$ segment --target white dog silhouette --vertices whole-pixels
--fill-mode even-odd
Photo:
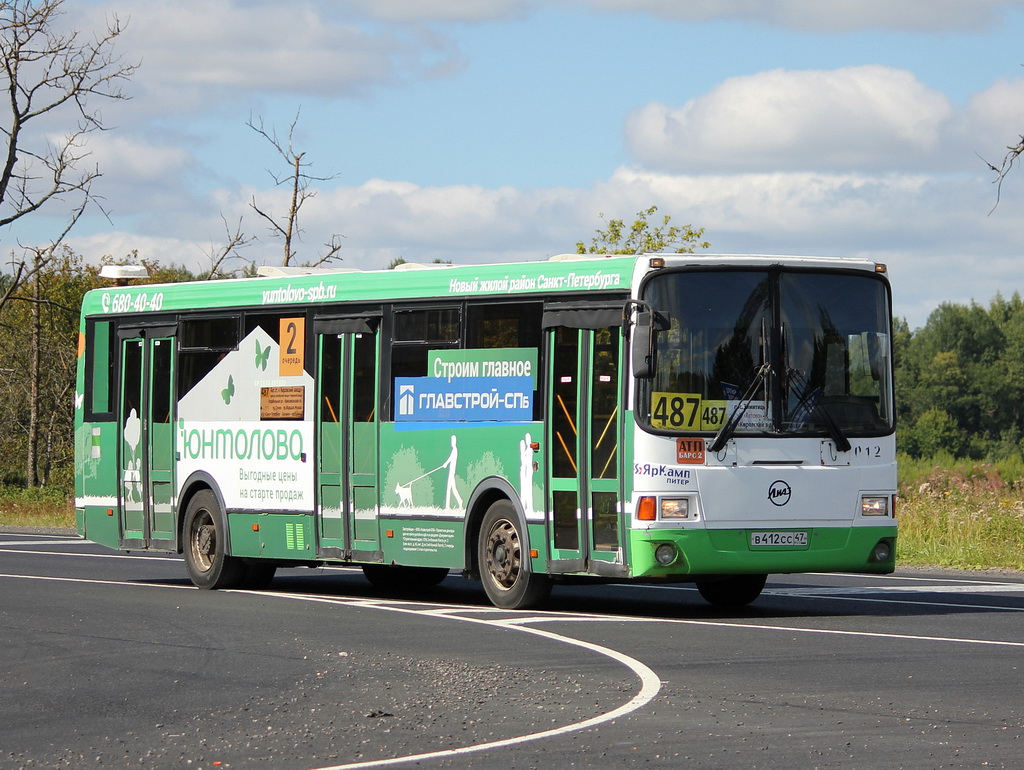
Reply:
[[[399,482],[396,486],[395,491],[399,499],[399,507],[413,507],[411,485],[403,485]]]

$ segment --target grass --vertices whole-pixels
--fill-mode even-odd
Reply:
[[[900,528],[897,561],[899,565],[934,566],[962,569],[1001,569],[1024,570],[1024,480],[1020,461],[974,464],[943,457],[929,465],[911,459],[900,472],[901,479],[897,513]]]
[[[74,502],[65,490],[56,488],[30,489],[0,485],[0,526],[26,527],[75,528]]]
[[[1024,571],[1024,462],[1019,459],[992,463],[969,463],[946,456],[924,460],[900,457],[899,497],[897,511],[900,529],[897,563],[904,566],[931,566],[961,569],[1007,569]],[[64,490],[55,488],[28,490],[15,487],[0,487],[0,525],[23,527],[52,527],[75,528],[74,503]]]

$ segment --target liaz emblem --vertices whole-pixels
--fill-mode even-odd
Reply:
[[[781,480],[776,480],[770,487],[768,493],[768,499],[774,506],[784,506],[790,501],[792,492],[789,484]]]

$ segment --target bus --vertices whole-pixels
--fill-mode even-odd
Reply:
[[[76,400],[76,523],[82,537],[117,550],[182,553],[190,580],[202,589],[263,588],[283,566],[357,565],[375,586],[421,587],[436,585],[453,570],[480,581],[494,606],[518,610],[544,602],[553,583],[603,582],[690,583],[713,605],[744,605],[759,597],[769,574],[813,572],[891,573],[895,566],[897,526],[890,286],[885,265],[860,259],[742,255],[646,254],[631,256],[565,256],[518,264],[404,266],[380,271],[261,268],[258,277],[161,285],[117,285],[90,291],[82,304]]]

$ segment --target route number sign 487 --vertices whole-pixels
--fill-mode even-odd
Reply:
[[[728,409],[726,400],[717,400],[703,399],[700,394],[653,392],[651,404],[651,423],[654,428],[674,430],[713,431],[719,429],[726,421]]]

